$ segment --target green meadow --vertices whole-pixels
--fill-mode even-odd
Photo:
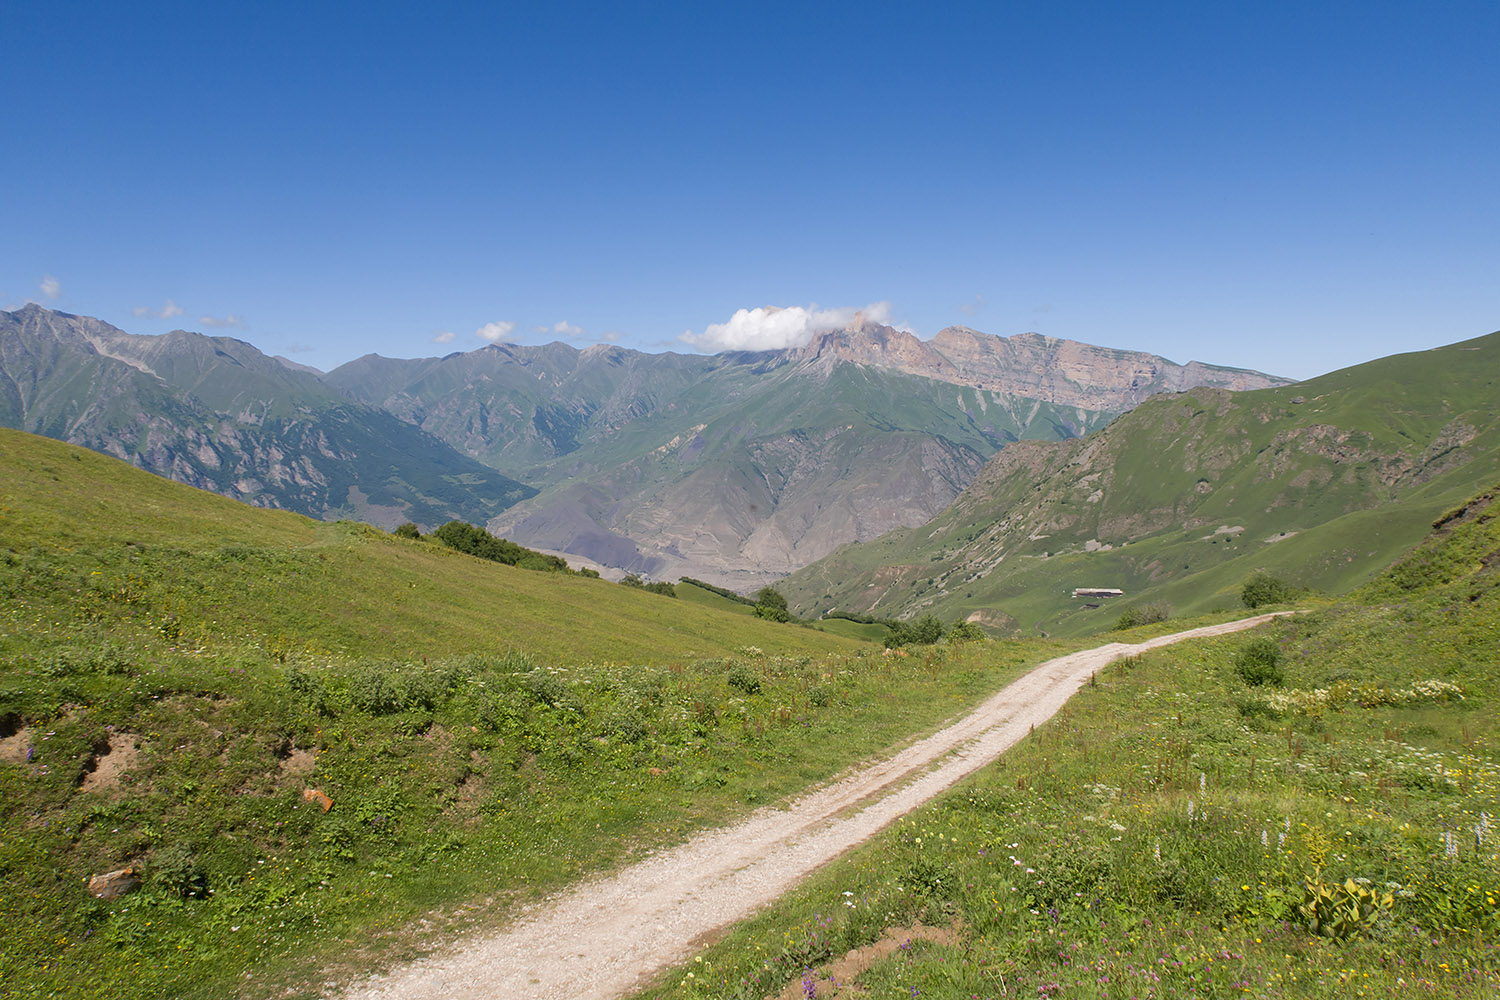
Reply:
[[[847,856],[641,993],[642,998],[805,996],[886,997],[1493,997],[1500,988],[1500,719],[1496,699],[1500,649],[1500,506],[1493,491],[1442,519],[1433,537],[1349,599],[1236,636],[1169,647],[1116,663],[1000,761]],[[835,984],[828,968],[889,931],[918,925],[949,929],[941,942],[904,929],[896,946]]]
[[[370,529],[252,508],[159,479],[92,452],[0,430],[0,793],[7,807],[0,819],[0,997],[296,995],[419,952],[455,930],[503,921],[522,902],[795,792],[936,726],[1034,663],[1068,647],[1001,643],[887,656],[870,643],[583,577],[517,569]],[[117,900],[94,899],[87,878],[129,867],[142,886]]]
[[[1090,639],[985,641],[884,653],[854,621],[818,622],[851,635],[759,620],[743,604],[686,583],[671,597],[580,576],[516,569],[366,528],[250,508],[158,479],[91,452],[9,431],[0,436],[0,935],[0,997],[298,997],[425,952],[457,933],[498,925],[528,901],[792,794],[933,729],[1043,659],[1106,640],[1139,638],[1192,625],[1171,620]],[[939,942],[915,933],[838,984],[840,996],[1487,996],[1500,986],[1495,682],[1500,641],[1500,508],[1490,493],[1441,518],[1431,539],[1348,598],[1306,598],[1310,612],[1246,634],[1159,650],[1114,666],[999,762],[853,852],[644,991],[647,997],[829,995],[828,962],[917,922],[947,930]],[[115,900],[95,899],[85,880],[128,866],[140,888]]]

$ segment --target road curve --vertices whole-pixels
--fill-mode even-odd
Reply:
[[[1269,614],[1162,636],[1136,644],[1114,643],[1056,658],[1037,666],[958,721],[881,762],[866,766],[779,808],[760,809],[733,826],[702,833],[681,846],[650,857],[611,876],[579,884],[531,910],[507,930],[458,941],[452,949],[362,981],[341,996],[346,1000],[489,1000],[495,998],[610,1000],[627,993],[657,972],[690,956],[695,939],[744,918],[777,898],[810,873],[998,757],[1040,723],[1051,717],[1093,674],[1115,660],[1188,639],[1216,636],[1258,626],[1279,615]]]

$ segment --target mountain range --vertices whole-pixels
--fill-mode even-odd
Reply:
[[[177,331],[159,336],[132,335],[101,321],[29,305],[15,312],[0,312],[0,425],[60,439],[124,459],[148,471],[255,505],[287,509],[325,519],[352,518],[390,526],[407,519],[436,524],[454,518],[480,522],[537,491],[453,449],[444,442],[385,411],[355,401],[311,372],[273,359],[241,340]]]
[[[861,320],[794,349],[710,355],[648,354],[607,345],[494,345],[445,357],[403,360],[367,355],[325,374],[266,355],[243,341],[179,331],[156,337],[131,335],[101,321],[31,306],[0,316],[0,423],[95,448],[157,473],[255,504],[390,526],[409,519],[427,529],[453,517],[481,524],[520,543],[615,569],[663,578],[689,575],[748,589],[815,562],[845,544],[924,524],[951,504],[996,454],[1019,441],[1068,441],[1096,430],[1153,395],[1202,385],[1237,391],[1286,384],[1274,376],[1027,334],[1004,339],[953,326],[925,342],[906,332]]]
[[[667,580],[686,574],[744,590],[768,582],[850,543],[928,521],[948,505],[997,451],[1021,439],[1063,440],[1093,431],[1153,393],[1200,383],[1242,389],[1286,382],[1254,372],[1197,364],[1179,366],[1157,356],[1029,335],[1004,339],[953,327],[928,342],[889,327],[859,321],[847,328],[822,333],[802,348],[712,355],[645,354],[609,346],[494,346],[434,359],[398,360],[367,356],[329,372],[328,383],[414,423],[541,492],[494,517],[489,528],[524,544]]]

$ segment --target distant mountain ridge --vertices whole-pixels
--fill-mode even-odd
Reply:
[[[806,346],[789,353],[802,360],[829,357],[890,368],[955,384],[1064,405],[1123,413],[1155,394],[1205,386],[1240,391],[1290,384],[1289,380],[1253,371],[1192,361],[1184,366],[1145,352],[1107,348],[1031,332],[1003,338],[960,326],[945,327],[926,343],[907,332],[859,321],[848,328],[821,333]]]
[[[159,336],[134,336],[96,319],[31,306],[0,314],[0,424],[89,447],[167,477],[259,506],[278,507],[325,518],[347,517],[389,526],[410,519],[433,526],[454,517],[481,521],[536,491],[457,452],[439,440],[381,410],[358,403],[309,372],[294,369],[239,340],[178,331]]]
[[[527,545],[666,579],[685,574],[741,589],[761,585],[853,541],[867,540],[893,528],[924,523],[952,501],[994,452],[1020,439],[1060,440],[1096,429],[1153,392],[1204,383],[1239,389],[1286,383],[1270,375],[1198,364],[1179,366],[1159,357],[1030,335],[1006,339],[952,327],[929,343],[888,326],[858,320],[844,329],[824,332],[801,348],[712,355],[646,354],[613,346],[496,345],[445,357],[407,361],[366,356],[328,373],[327,382],[420,426],[474,457],[542,489],[542,494],[494,517],[490,529]]]
[[[1197,382],[1237,388],[1284,383],[1275,377],[1030,335],[1000,339],[955,326],[927,343],[906,332],[861,320],[784,351],[652,355],[611,345],[495,345],[442,357],[403,360],[367,355],[325,374],[266,354],[241,340],[184,332],[138,337],[98,320],[32,307],[0,315],[0,423],[93,447],[169,477],[258,505],[282,507],[323,518],[354,517],[388,527],[407,519],[429,529],[453,517],[481,524],[526,546],[660,578],[687,575],[746,590],[782,576],[845,545],[927,522],[952,502],[996,452],[1019,440],[1065,440],[1096,430],[1152,392]]]

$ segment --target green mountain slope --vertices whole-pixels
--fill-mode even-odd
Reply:
[[[781,627],[597,580],[517,569],[456,553],[434,542],[409,542],[353,522],[326,523],[289,513],[261,510],[176,484],[91,452],[16,431],[0,430],[0,545],[9,597],[108,623],[125,635],[170,632],[179,643],[209,649],[242,647],[305,655],[415,657],[516,649],[548,661],[623,659],[651,662],[686,656],[721,655],[749,644],[773,651],[847,649],[844,641],[810,630]]]
[[[456,926],[504,921],[563,885],[646,855],[691,833],[800,791],[941,721],[1043,653],[1009,644],[934,650],[923,657],[881,657],[866,643],[590,579],[506,567],[359,525],[255,508],[164,480],[82,447],[0,429],[0,802],[0,996],[213,998],[309,995],[331,980],[367,973]],[[139,884],[119,899],[95,898],[90,877],[128,869]]]
[[[1127,657],[1098,672],[1060,711],[992,764],[906,816],[631,996],[638,1000],[691,991],[691,976],[759,997],[854,992],[873,997],[1307,997],[1420,995],[1485,1000],[1500,994],[1500,855],[1493,818],[1500,814],[1500,662],[1500,488],[1490,488],[1441,516],[1419,545],[1348,597],[1232,637],[1188,642]],[[932,933],[951,921],[962,933]]]
[[[929,609],[944,617],[972,617],[987,624],[1075,635],[1104,628],[1130,603],[1165,601],[1184,613],[1233,604],[1242,579],[1262,567],[1301,585],[1339,592],[1360,583],[1418,540],[1436,515],[1500,476],[1500,391],[1500,334],[1431,351],[1391,357],[1289,387],[1237,393],[1203,389],[1153,398],[1093,436],[1060,444],[1021,444],[1002,451],[951,507],[923,527],[897,531],[866,545],[850,546],[791,576],[784,588],[795,609],[805,615],[835,608],[903,615]],[[1070,597],[1076,587],[1121,588],[1127,597],[1091,609]]]
[[[357,403],[308,372],[294,370],[240,341],[179,331],[157,337],[133,336],[100,321],[30,306],[13,313],[0,313],[0,424],[68,441],[122,458],[150,471],[256,505],[278,507],[325,518],[353,517],[388,526],[410,519],[430,528],[453,518],[480,522],[536,491],[485,466],[381,409]]]

